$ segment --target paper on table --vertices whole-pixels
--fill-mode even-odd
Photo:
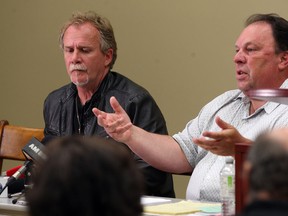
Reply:
[[[221,204],[207,203],[194,202],[189,200],[187,201],[182,201],[174,203],[160,204],[159,205],[147,206],[144,207],[144,212],[150,213],[161,214],[176,215],[193,213],[198,212],[207,212],[212,213],[210,212],[216,213],[221,211]]]
[[[141,204],[143,205],[154,204],[161,203],[170,202],[171,200],[169,199],[157,197],[141,197]]]
[[[202,207],[200,207],[201,212],[210,213],[220,213],[221,211],[221,204],[212,204],[214,205],[209,204],[211,205],[206,205]]]

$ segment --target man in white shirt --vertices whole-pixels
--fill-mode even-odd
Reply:
[[[179,173],[193,172],[187,190],[186,198],[199,200],[220,201],[219,190],[219,174],[227,156],[234,156],[235,143],[251,143],[261,132],[277,127],[288,126],[288,106],[270,102],[255,100],[246,96],[249,90],[264,88],[288,88],[288,21],[275,14],[255,14],[247,19],[246,26],[238,38],[235,45],[236,49],[234,60],[236,67],[236,78],[239,89],[226,92],[219,96],[203,107],[198,116],[187,124],[183,131],[173,136],[159,135],[147,132],[131,123],[130,119],[114,97],[109,100],[115,113],[105,113],[94,107],[93,112],[98,119],[98,123],[105,128],[106,132],[113,138],[128,145],[130,149],[154,167],[168,172]]]

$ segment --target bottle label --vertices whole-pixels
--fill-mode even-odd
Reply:
[[[233,177],[232,176],[228,176],[227,179],[227,183],[229,188],[232,188],[234,186]]]
[[[222,176],[221,179],[222,177],[221,184],[221,195],[222,197],[226,197],[233,196],[235,193],[235,180],[234,176]]]

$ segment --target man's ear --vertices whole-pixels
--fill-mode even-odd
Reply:
[[[105,66],[109,66],[112,61],[113,57],[113,50],[111,47],[110,50],[109,48],[105,54]]]
[[[288,65],[288,51],[285,51],[281,53],[280,56],[279,70],[281,71],[287,69]]]

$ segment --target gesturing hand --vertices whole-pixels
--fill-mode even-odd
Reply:
[[[111,106],[114,111],[114,113],[107,113],[96,108],[93,108],[92,111],[95,115],[97,118],[98,124],[104,128],[108,135],[112,137],[114,139],[120,142],[124,142],[125,143],[129,139],[131,135],[131,131],[130,130],[132,126],[131,120],[125,111],[118,102],[115,97],[110,97],[110,102]]]
[[[235,143],[252,143],[252,141],[248,139],[247,139],[240,134],[236,128],[222,120],[221,118],[217,117],[215,121],[216,121],[217,124],[222,130],[218,132],[206,131],[202,133],[203,137],[197,138],[193,138],[193,142],[200,146],[201,147],[215,154],[219,155],[228,156],[228,155],[233,156],[235,155]]]

